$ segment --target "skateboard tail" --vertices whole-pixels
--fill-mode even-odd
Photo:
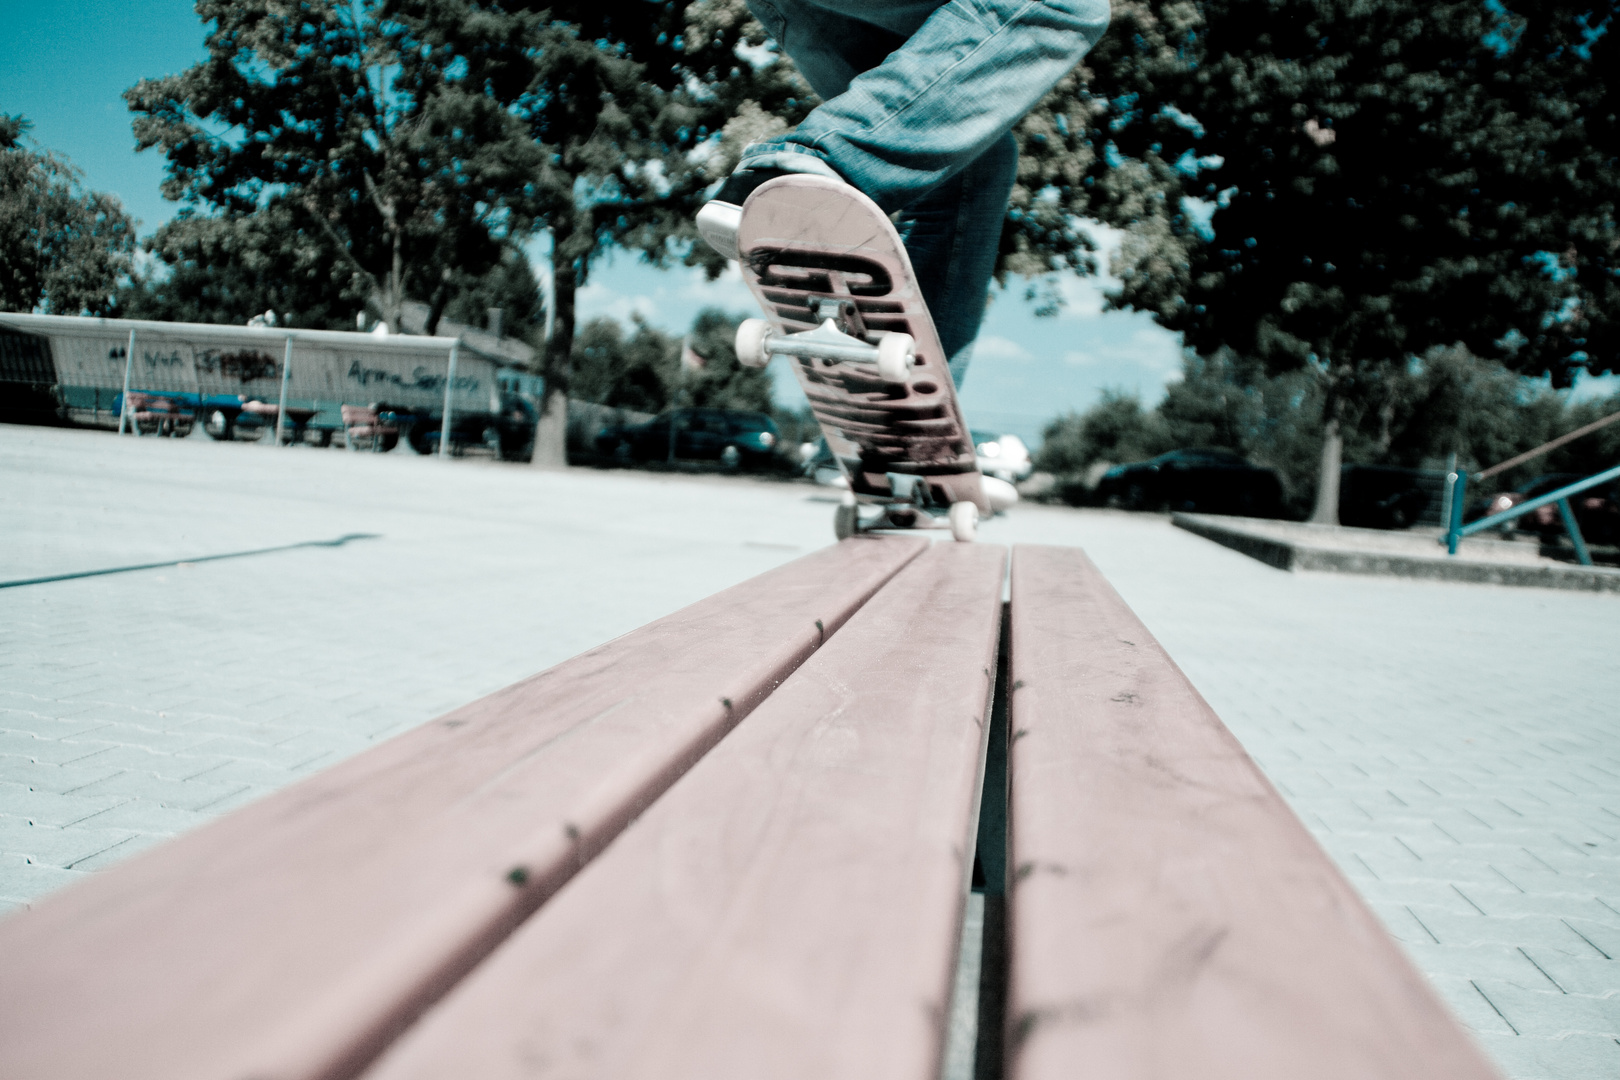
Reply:
[[[875,346],[887,335],[908,335],[915,347],[905,379],[898,382],[887,379],[872,365],[818,350],[809,342],[788,359],[831,448],[856,494],[870,501],[904,501],[928,513],[941,513],[955,503],[970,502],[985,516],[993,510],[983,490],[971,436],[959,406],[935,325],[923,300],[909,258],[891,222],[872,201],[848,185],[820,176],[791,174],[758,187],[744,205],[737,236],[741,270],[775,334],[807,340],[823,325],[826,313],[835,312],[839,331]]]

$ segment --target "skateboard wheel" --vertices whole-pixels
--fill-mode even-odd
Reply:
[[[978,508],[972,501],[961,501],[952,504],[949,511],[949,520],[951,532],[955,540],[961,542],[971,542],[975,539],[979,513]]]
[[[764,319],[750,318],[743,321],[738,327],[735,340],[735,349],[739,362],[744,366],[754,368],[763,368],[768,364],[770,356],[766,349],[773,332],[770,323]]]
[[[841,541],[854,535],[858,530],[858,510],[856,502],[852,494],[846,492],[846,496],[835,510],[834,521],[834,529],[836,538]]]
[[[893,332],[884,335],[877,344],[877,366],[880,377],[889,383],[903,383],[908,382],[915,353],[915,340],[908,334]]]

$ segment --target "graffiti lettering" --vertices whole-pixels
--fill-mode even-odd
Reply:
[[[347,373],[348,378],[368,387],[374,383],[384,384],[403,388],[427,391],[442,391],[446,381],[445,376],[422,366],[415,367],[409,378],[383,368],[364,367],[357,361],[352,361]],[[479,379],[458,374],[454,382],[454,390],[472,392],[479,390]]]
[[[226,378],[235,378],[244,383],[278,376],[279,366],[275,359],[265,354],[247,351],[221,353],[214,350],[207,350],[200,355],[197,362],[198,370],[210,374],[217,374]]]
[[[178,351],[167,354],[144,352],[143,357],[147,367],[152,368],[163,367],[167,368],[181,365],[183,361]]]

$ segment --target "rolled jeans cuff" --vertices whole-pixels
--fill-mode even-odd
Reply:
[[[737,170],[771,168],[787,172],[820,175],[841,181],[846,180],[827,161],[819,151],[799,143],[788,142],[778,138],[751,144],[743,149]]]

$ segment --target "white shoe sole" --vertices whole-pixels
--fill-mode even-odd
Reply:
[[[1005,481],[995,477],[986,475],[981,477],[983,492],[994,513],[1005,512],[1019,501],[1019,496],[1015,487]]]
[[[738,259],[737,239],[742,211],[740,206],[715,200],[711,200],[702,207],[695,217],[695,223],[700,234],[713,250],[728,259]]]

